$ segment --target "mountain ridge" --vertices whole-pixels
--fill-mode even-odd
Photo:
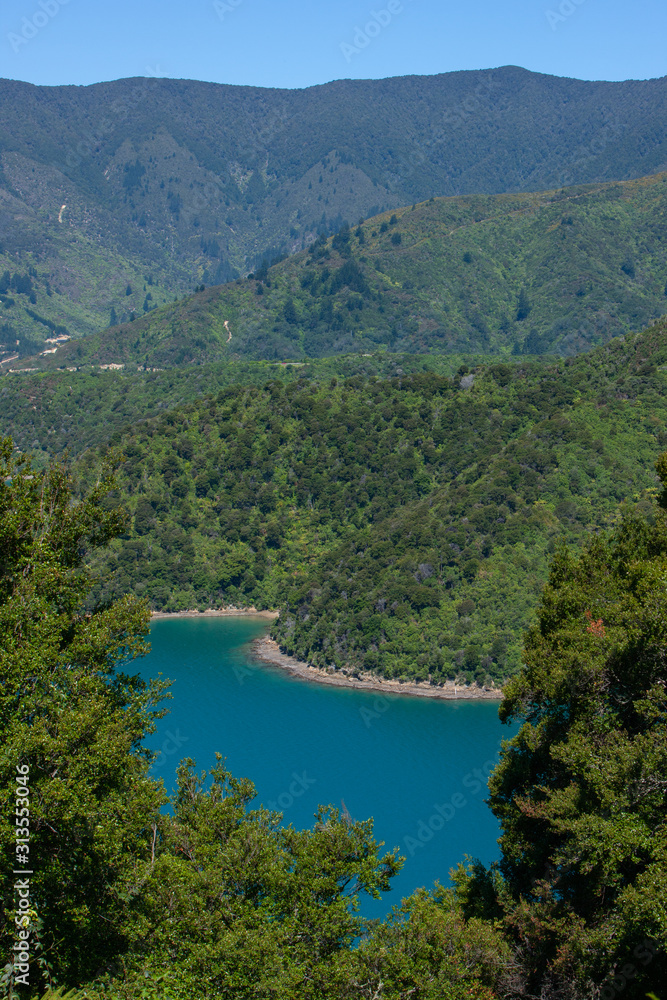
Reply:
[[[509,68],[369,81],[344,80],[293,91],[139,77],[85,87],[44,88],[18,81],[0,81],[0,273],[9,266],[42,271],[58,298],[57,314],[45,316],[80,336],[108,326],[114,310],[119,320],[198,287],[227,281],[256,269],[264,258],[301,250],[321,232],[334,233],[342,224],[431,197],[532,190],[646,175],[667,167],[667,79],[621,82],[578,81]],[[41,339],[41,324],[24,313],[16,330],[20,353],[30,353],[25,338]],[[154,279],[153,301],[146,302],[145,276]]]
[[[107,364],[168,367],[242,358],[297,361],[339,353],[432,352],[569,355],[644,326],[667,310],[667,177],[667,173],[634,180],[536,193],[435,199],[374,217],[327,240],[323,236],[306,250],[227,285],[206,289],[135,321],[60,347],[52,357],[24,363],[47,368]]]

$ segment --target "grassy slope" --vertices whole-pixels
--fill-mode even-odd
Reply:
[[[498,70],[378,81],[342,81],[301,91],[267,90],[168,80],[127,80],[87,87],[40,88],[15,81],[0,81],[0,250],[11,265],[34,266],[64,294],[52,317],[79,335],[106,326],[112,306],[118,315],[142,308],[142,300],[125,301],[126,281],[152,272],[161,289],[183,293],[198,285],[221,282],[252,269],[265,255],[295,252],[319,231],[333,232],[342,222],[436,195],[535,190],[566,184],[635,177],[666,167],[667,81],[596,83],[554,78],[507,67]],[[42,329],[21,313],[20,333],[39,339]],[[66,228],[70,237],[67,251],[55,230]],[[61,224],[56,223],[62,204],[68,205]]]
[[[262,280],[251,279],[208,290],[132,323],[66,347],[46,363],[49,367],[109,362],[164,366],[237,357],[300,359],[350,351],[460,351],[572,354],[608,340],[615,334],[639,328],[665,311],[667,275],[667,173],[638,181],[530,195],[475,196],[436,200],[376,217],[271,268]],[[522,292],[526,296],[527,314],[521,317]]]
[[[0,361],[5,360],[4,368],[12,368],[11,356],[18,354],[22,358],[52,347],[44,342],[56,332],[76,338],[96,333],[108,325],[113,307],[118,319],[128,319],[132,313],[144,315],[144,307],[152,309],[174,299],[175,294],[191,287],[185,280],[175,282],[173,276],[145,266],[140,259],[107,247],[88,243],[71,227],[61,233],[55,232],[48,219],[38,217],[33,220],[37,243],[40,238],[48,245],[48,252],[22,252],[19,262],[14,254],[0,253],[0,278],[6,273],[30,278],[33,289],[32,295],[10,288],[0,301]]]
[[[408,677],[500,679],[518,666],[521,635],[531,615],[557,538],[575,541],[615,520],[618,501],[634,492],[640,502],[655,485],[652,462],[667,440],[666,380],[667,324],[659,323],[642,335],[616,340],[590,354],[556,364],[493,365],[479,370],[471,388],[430,373],[379,379],[356,376],[345,380],[270,382],[263,387],[234,388],[141,425],[124,436],[124,491],[135,520],[130,534],[100,566],[104,593],[132,590],[149,597],[154,606],[174,609],[230,601],[282,607],[276,632],[285,649],[322,665]],[[87,476],[95,470],[95,455],[87,452],[80,466]]]

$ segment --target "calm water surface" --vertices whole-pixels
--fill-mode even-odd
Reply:
[[[251,778],[257,790],[257,802],[284,812],[284,821],[298,827],[310,826],[318,804],[345,805],[354,819],[375,818],[375,837],[406,856],[406,864],[378,909],[364,905],[364,912],[379,915],[418,886],[448,881],[448,872],[466,853],[487,863],[498,857],[498,825],[485,803],[485,779],[497,757],[501,739],[511,735],[498,721],[496,702],[450,702],[341,689],[304,682],[275,667],[254,662],[248,644],[267,629],[266,622],[255,618],[159,619],[151,627],[152,653],[140,665],[143,676],[162,674],[174,681],[168,713],[148,745],[162,750],[154,769],[171,790],[180,758],[194,757],[200,770],[212,766],[216,750],[224,755],[234,776]]]

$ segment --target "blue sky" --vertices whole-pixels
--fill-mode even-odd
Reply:
[[[345,77],[370,78],[484,68],[513,64],[544,73],[588,79],[643,79],[667,75],[667,2],[661,0],[537,0],[445,2],[438,0],[298,0],[107,0],[3,0],[0,9],[0,76],[43,84],[85,84],[124,77],[152,75],[271,87],[304,87]]]

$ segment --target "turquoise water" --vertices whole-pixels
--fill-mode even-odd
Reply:
[[[448,881],[448,872],[466,853],[488,863],[498,857],[498,825],[485,803],[487,775],[496,760],[501,740],[510,734],[498,721],[496,702],[453,702],[377,694],[315,684],[294,678],[279,668],[252,661],[248,644],[267,629],[266,623],[255,618],[159,619],[151,627],[152,654],[140,665],[143,676],[162,674],[174,681],[168,713],[148,744],[160,752],[154,770],[171,790],[180,758],[194,757],[200,770],[212,766],[216,750],[223,754],[233,775],[254,781],[259,801],[284,813],[284,821],[298,827],[310,826],[318,804],[345,805],[354,819],[375,818],[375,837],[406,856],[405,866],[381,904],[363,906],[366,914],[380,915],[418,886]]]

